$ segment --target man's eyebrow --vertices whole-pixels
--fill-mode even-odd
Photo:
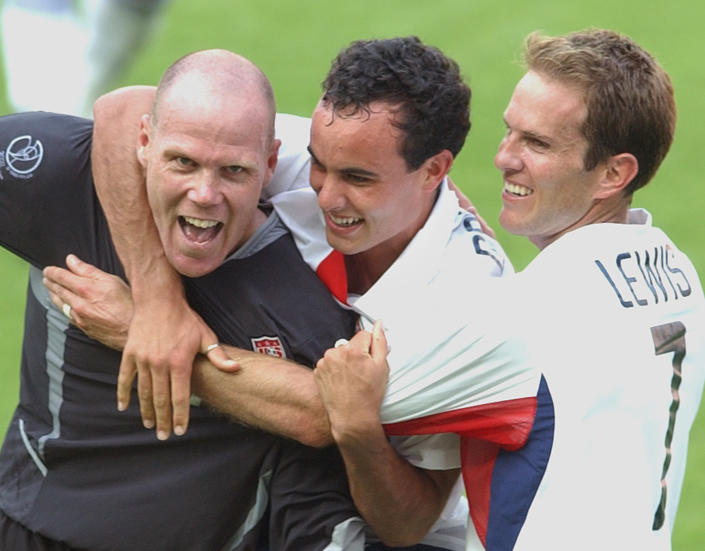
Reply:
[[[551,143],[552,140],[550,136],[537,133],[529,130],[514,129],[518,132],[525,137],[537,140],[542,142]],[[503,121],[507,129],[513,129],[504,117],[503,116]]]
[[[340,170],[341,173],[361,177],[372,179],[378,179],[378,174],[374,172],[360,168],[354,167],[350,167],[348,168],[344,168]]]
[[[307,150],[313,161],[317,163],[318,164],[320,164],[320,162],[316,156],[313,152],[310,145],[308,145],[307,148]]]
[[[374,179],[378,178],[378,174],[374,172],[364,169],[357,167],[349,167],[345,168],[339,169],[339,173],[357,176],[367,178]],[[323,166],[322,164],[313,152],[311,145],[307,146],[307,150],[312,159],[312,161],[319,165]]]
[[[534,140],[548,144],[552,143],[552,138],[549,136],[531,131],[523,131],[524,136]]]

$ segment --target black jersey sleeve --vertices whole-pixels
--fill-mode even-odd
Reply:
[[[51,264],[63,265],[65,255],[72,251],[80,256],[95,250],[97,236],[104,225],[104,217],[98,203],[92,183],[90,154],[93,121],[71,116],[40,112],[31,112],[0,117],[0,244],[39,268]]]

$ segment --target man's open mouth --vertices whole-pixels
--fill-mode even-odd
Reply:
[[[184,234],[188,240],[197,243],[205,243],[213,239],[219,232],[223,225],[221,222],[184,216],[179,216],[179,224]]]

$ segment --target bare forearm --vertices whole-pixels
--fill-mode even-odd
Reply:
[[[199,357],[194,365],[192,384],[195,393],[212,407],[242,423],[297,440],[304,444],[319,447],[333,443],[328,422],[311,370],[289,361],[231,347],[225,347],[226,351],[240,366],[238,371],[229,373],[218,370],[205,357]]]
[[[364,436],[340,438],[338,442],[345,464],[352,496],[356,507],[378,537],[390,546],[409,546],[418,543],[427,533],[442,511],[458,475],[458,470],[442,471],[427,471],[413,466],[397,453],[389,443],[380,424],[375,431]]]
[[[173,284],[176,278],[164,255],[158,233],[149,208],[142,169],[137,159],[136,150],[140,119],[142,115],[150,111],[154,95],[153,87],[137,86],[117,90],[98,99],[94,107],[95,122],[92,155],[92,166],[96,191],[106,215],[116,249],[123,263],[134,294],[141,294],[147,282],[164,281]],[[153,293],[156,287],[150,284],[148,292]]]

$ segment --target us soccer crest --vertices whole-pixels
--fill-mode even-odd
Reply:
[[[278,337],[265,336],[257,338],[252,338],[251,341],[254,351],[259,353],[281,358],[286,358],[284,347],[281,341]]]

